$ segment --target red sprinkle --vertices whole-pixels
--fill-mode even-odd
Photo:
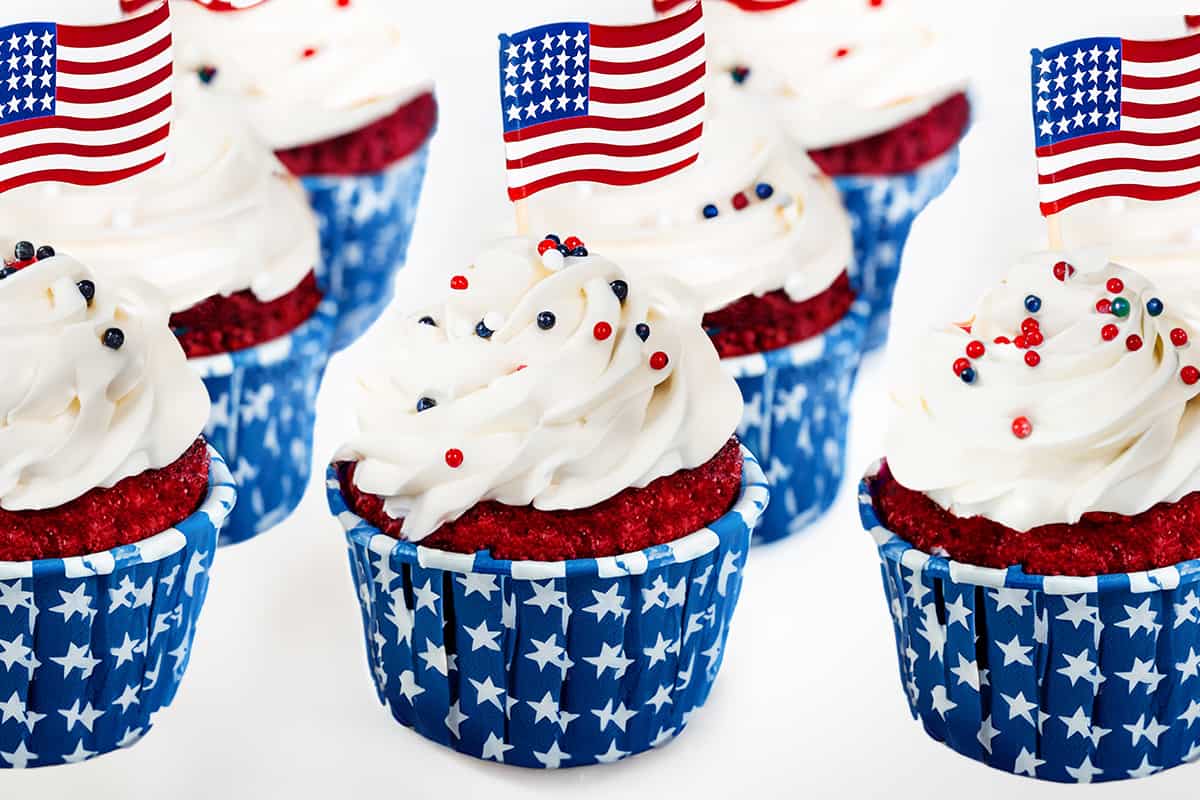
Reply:
[[[336,0],[336,5],[341,8],[345,8],[350,6],[352,0]]]
[[[459,468],[462,464],[464,460],[464,456],[461,450],[455,448],[451,448],[445,452],[445,461],[448,466],[455,469]]]
[[[966,369],[970,367],[970,362],[968,359],[960,357],[954,361],[953,366],[954,375],[959,375]]]
[[[1183,382],[1187,385],[1194,385],[1200,378],[1200,369],[1189,365],[1181,369],[1180,376]]]
[[[1143,345],[1143,340],[1138,334],[1131,334],[1126,339],[1126,346],[1129,351],[1135,351],[1140,350]]]
[[[873,8],[878,8],[883,6],[885,0],[869,0],[869,6]]]
[[[1021,327],[1021,331],[1027,334],[1033,330],[1039,330],[1040,326],[1037,320],[1031,317],[1029,317],[1022,321]]]
[[[843,58],[850,53],[850,49],[845,47],[840,47],[835,51],[834,56],[836,58]]]
[[[1044,343],[1044,336],[1037,328],[1028,332],[1025,336],[1026,342],[1029,347],[1037,347]]]
[[[596,340],[603,341],[609,338],[612,333],[612,326],[607,322],[603,321],[596,323],[593,329],[593,335]]]
[[[543,255],[550,250],[557,249],[558,245],[553,240],[545,239],[538,244],[537,250],[539,255]]]
[[[669,359],[666,353],[661,351],[657,351],[652,354],[649,360],[649,363],[652,368],[656,370],[662,370],[668,365]]]
[[[994,344],[1010,344],[1011,340],[1007,337],[1003,336],[999,336],[994,339]]]
[[[1012,421],[1011,428],[1014,436],[1020,439],[1025,439],[1031,435],[1033,428],[1031,421],[1026,416],[1019,416]]]
[[[1095,305],[1097,311],[1102,314],[1107,314],[1111,313],[1111,301],[1106,298],[1097,301],[1096,306]]]
[[[1188,334],[1183,328],[1175,328],[1170,331],[1170,338],[1172,343],[1177,347],[1184,347],[1188,342]]]
[[[1028,337],[1025,335],[1017,335],[1013,341],[1014,346],[1015,346],[1019,349],[1025,349],[1029,346],[1028,341]]]
[[[1106,284],[1106,288],[1110,293],[1117,294],[1121,293],[1124,289],[1124,284],[1122,280],[1114,277],[1109,279]]]
[[[585,246],[582,240],[575,236],[570,236],[562,244],[569,250]]]
[[[743,210],[749,205],[749,201],[744,192],[739,192],[733,196],[731,202],[735,210]]]
[[[973,340],[966,345],[966,352],[967,356],[973,359],[977,359],[983,357],[985,353],[985,346],[980,340]]]
[[[1104,341],[1113,341],[1119,334],[1119,328],[1114,324],[1107,324],[1101,328],[1101,336]]]
[[[451,289],[460,291],[468,289],[469,283],[466,277],[461,275],[456,275],[451,278],[450,285]]]
[[[1030,350],[1025,353],[1024,358],[1026,364],[1030,367],[1037,367],[1041,360],[1040,356],[1036,351]]]
[[[308,47],[303,50],[302,55],[305,58],[311,58],[316,54],[317,50],[312,47]]]
[[[1065,281],[1069,276],[1074,274],[1075,270],[1070,264],[1064,261],[1060,261],[1055,264],[1053,268],[1053,274],[1060,282]]]

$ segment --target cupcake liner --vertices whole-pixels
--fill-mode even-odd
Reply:
[[[208,388],[213,406],[204,436],[228,458],[242,498],[221,533],[220,546],[248,540],[282,522],[299,504],[311,475],[313,434],[318,390],[329,356],[329,346],[336,321],[336,305],[325,299],[312,318],[286,336],[245,350],[190,360]]]
[[[558,768],[614,761],[667,743],[684,729],[692,713],[706,701],[720,665],[730,622],[739,594],[750,534],[769,496],[754,456],[743,448],[743,489],[736,506],[709,527],[671,543],[615,557],[554,562],[518,562],[492,559],[487,552],[455,555],[387,537],[347,509],[334,467],[328,471],[328,503],[345,528],[352,570],[361,605],[368,660],[379,697],[397,721],[436,742],[477,758],[533,768]]]
[[[850,397],[860,362],[862,344],[870,313],[868,304],[856,300],[845,317],[820,336],[772,351],[722,360],[722,365],[736,380],[744,398],[745,412],[738,430],[739,439],[751,450],[765,470],[774,500],[762,515],[755,536],[761,542],[779,540],[808,526],[834,503],[844,473]]]
[[[1006,570],[976,567],[925,554],[881,526],[873,508],[869,484],[881,466],[874,465],[860,486],[861,521],[879,545],[884,587],[891,609],[902,681],[911,710],[929,735],[968,757],[1005,771],[1058,782],[1100,782],[1144,776],[1200,757],[1200,561],[1188,561],[1165,569],[1082,578],[1028,575],[1017,566]]]
[[[305,176],[301,177],[319,221],[322,259],[317,275],[322,288],[339,306],[339,318],[333,341],[333,351],[340,351],[359,338],[381,314],[392,299],[395,273],[404,264],[411,239],[430,148],[427,144],[382,172],[352,176]]]
[[[886,342],[894,291],[899,275],[902,253],[913,223],[921,211],[947,188],[958,169],[959,154],[956,148],[912,172],[894,175],[850,175],[833,177],[845,207],[851,216],[855,256],[849,272],[852,284],[859,296],[871,305],[871,319],[865,343],[865,351],[875,350]]]
[[[196,623],[207,592],[208,576],[218,533],[237,497],[231,476],[222,458],[210,446],[210,478],[208,495],[198,510],[175,527],[139,542],[83,557],[0,563],[0,768],[25,768],[77,762],[136,743],[149,729],[155,713],[172,702],[186,667]]]

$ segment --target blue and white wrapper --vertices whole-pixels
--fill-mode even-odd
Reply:
[[[833,504],[844,476],[850,397],[858,370],[870,309],[864,301],[856,301],[844,318],[818,337],[765,353],[722,359],[722,366],[735,378],[744,398],[745,410],[737,433],[740,440],[764,467],[773,500],[760,519],[755,540],[765,542],[778,540],[806,528]]]
[[[743,487],[737,504],[711,526],[671,543],[616,557],[553,562],[517,562],[492,559],[487,552],[455,555],[387,537],[347,509],[334,467],[328,472],[328,500],[347,535],[351,567],[361,603],[368,660],[380,699],[398,721],[434,741],[473,757],[533,768],[558,768],[610,762],[671,742],[707,698],[719,669],[732,615],[739,595],[751,532],[769,497],[758,462],[743,448]]]
[[[864,348],[869,352],[878,348],[886,342],[894,291],[898,280],[903,250],[913,223],[920,212],[946,189],[958,170],[959,153],[956,145],[952,150],[912,172],[895,175],[857,175],[835,176],[834,181],[851,218],[855,256],[849,272],[852,285],[859,297],[869,302],[872,312]]]
[[[393,298],[395,273],[404,265],[412,234],[429,155],[429,142],[418,150],[381,172],[351,176],[305,176],[301,178],[319,222],[322,259],[316,274],[322,290],[337,303],[340,314],[332,348],[339,352],[359,338],[381,314]]]
[[[884,587],[891,609],[902,681],[911,711],[929,735],[968,757],[1004,771],[1059,782],[1097,782],[1142,777],[1200,757],[1200,560],[1157,570],[1083,578],[1028,575],[1017,566],[1006,570],[975,567],[921,552],[880,525],[873,506],[870,485],[881,465],[875,464],[859,488],[861,521],[879,546]]]
[[[77,762],[136,743],[149,729],[156,713],[172,702],[187,665],[195,627],[208,588],[208,574],[220,530],[237,498],[232,478],[222,458],[210,447],[210,478],[208,494],[198,510],[175,527],[139,542],[83,557],[0,563],[0,768],[38,767]]]
[[[337,317],[336,305],[325,299],[311,318],[286,336],[240,351],[193,359],[189,362],[202,377],[212,402],[212,412],[204,433],[207,440],[228,458],[242,499],[221,532],[221,546],[246,541],[282,522],[299,505],[312,471],[312,449],[318,391],[330,354],[329,348]]]

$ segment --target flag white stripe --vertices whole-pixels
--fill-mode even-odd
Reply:
[[[1172,117],[1156,118],[1141,118],[1123,115],[1121,125],[1122,131],[1152,133],[1169,133],[1181,131],[1200,126],[1200,111]]]
[[[172,63],[172,54],[169,47],[167,50],[140,64],[123,70],[94,75],[60,73],[57,84],[60,88],[82,89],[89,90],[117,87],[139,80]]]
[[[618,157],[598,155],[579,156],[555,161],[526,168],[508,170],[508,187],[513,188],[520,187],[554,175],[580,170],[604,169],[628,173],[650,171],[675,164],[697,153],[699,139],[680,147],[656,155],[633,157]]]
[[[676,121],[645,130],[614,131],[592,128],[574,129],[545,134],[528,139],[506,143],[506,154],[509,159],[519,159],[555,147],[583,143],[594,143],[612,145],[635,145],[664,140],[683,133],[704,122],[706,115],[705,109],[700,109]]]
[[[90,156],[54,155],[22,160],[12,164],[0,164],[0,182],[37,172],[66,169],[90,172],[103,172],[118,171],[142,165],[166,152],[167,141],[166,140],[130,153],[117,156],[94,157]]]
[[[703,94],[704,86],[701,80],[665,96],[652,100],[627,103],[605,103],[593,101],[589,103],[589,116],[596,117],[618,119],[634,119],[651,116],[677,108]]]
[[[1129,102],[1153,105],[1162,105],[1194,99],[1200,96],[1200,88],[1193,84],[1184,86],[1152,90],[1123,88],[1121,98],[1123,102]]]
[[[1103,186],[1126,184],[1155,187],[1174,187],[1200,182],[1200,167],[1189,169],[1162,173],[1139,170],[1123,170],[1107,171],[1049,184],[1039,184],[1039,193],[1043,202],[1052,202],[1088,189]]]
[[[1113,158],[1138,158],[1150,161],[1168,161],[1200,155],[1200,140],[1172,145],[1140,145],[1128,143],[1118,143],[1098,145],[1070,152],[1047,156],[1038,157],[1039,174],[1048,175],[1084,163]]]
[[[687,28],[666,39],[641,45],[621,47],[607,47],[599,46],[590,41],[590,57],[592,61],[602,61],[626,63],[642,61],[669,54],[693,41],[704,33],[703,19],[699,19]]]
[[[111,45],[80,48],[58,45],[57,50],[58,61],[66,61],[86,63],[104,62],[118,59],[133,55],[159,42],[171,34],[170,21],[165,20],[156,27],[132,39]]]
[[[172,120],[172,113],[169,108],[144,121],[111,130],[83,131],[55,128],[37,129],[0,137],[0,153],[10,152],[17,149],[46,143],[59,142],[72,145],[101,147],[129,141],[157,130]]]
[[[1200,54],[1184,58],[1159,62],[1139,62],[1124,58],[1122,64],[1122,74],[1128,76],[1151,78],[1171,77],[1189,72],[1200,68]]]
[[[99,103],[82,103],[61,102],[57,103],[57,117],[73,117],[87,119],[103,119],[118,116],[145,108],[170,93],[171,87],[169,81],[154,86],[133,96],[119,100]]]
[[[591,83],[592,88],[619,89],[634,89],[654,86],[676,78],[705,63],[705,48],[701,48],[693,54],[668,66],[655,70],[626,75],[593,73]]]

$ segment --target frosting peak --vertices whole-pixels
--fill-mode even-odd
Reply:
[[[685,288],[643,275],[632,277],[606,259],[594,256],[561,258],[555,250],[540,258],[534,242],[516,238],[496,245],[454,279],[444,304],[409,318],[391,317],[382,332],[390,345],[383,364],[361,378],[360,433],[338,457],[358,461],[354,479],[361,491],[384,496],[387,513],[404,518],[403,536],[417,541],[485,499],[548,510],[584,508],[682,469],[696,468],[714,456],[736,428],[743,407],[736,385],[723,371]]]
[[[922,491],[959,517],[982,516],[1018,530],[1054,523],[1074,523],[1089,511],[1135,515],[1161,502],[1172,502],[1200,488],[1200,380],[1199,362],[1185,344],[1200,333],[1173,297],[1159,292],[1140,273],[1080,255],[1063,259],[1061,254],[1042,254],[1020,264],[1003,284],[986,295],[968,331],[954,325],[924,338],[915,374],[917,390],[902,399],[885,448],[892,473],[907,488]],[[1037,322],[1037,336],[1024,335],[1025,349],[995,339],[1017,340],[1029,318]]]
[[[0,280],[0,339],[7,344],[4,379],[0,384],[0,506],[10,511],[56,508],[97,487],[110,487],[124,478],[172,464],[200,434],[209,413],[208,395],[199,377],[192,371],[168,325],[168,311],[156,291],[148,285],[111,276],[98,277],[69,257],[57,256],[35,262]]]

